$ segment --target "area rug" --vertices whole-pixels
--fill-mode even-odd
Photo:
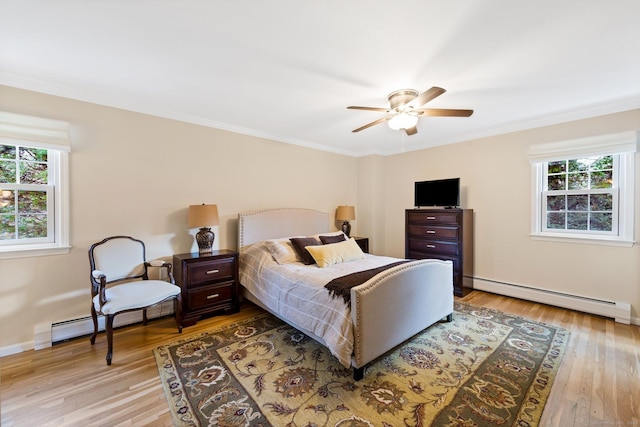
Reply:
[[[493,426],[534,426],[538,424],[569,337],[565,330],[496,311],[456,302],[453,321],[437,323],[377,360],[366,369],[364,380],[354,382],[352,370],[344,367],[323,346],[268,313],[214,332],[206,333],[157,348],[154,352],[163,386],[176,426]]]

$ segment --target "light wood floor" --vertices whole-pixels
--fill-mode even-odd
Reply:
[[[152,352],[153,348],[179,339],[172,317],[150,322],[146,327],[137,325],[115,330],[113,365],[107,368],[105,361],[106,338],[100,334],[95,346],[91,346],[87,338],[77,339],[45,349],[0,358],[1,425],[5,427],[20,426],[171,426],[172,422]],[[617,324],[609,319],[481,292],[475,291],[460,300],[476,305],[495,309],[566,328],[571,331],[571,338],[541,421],[542,426],[640,426],[640,327]],[[182,337],[187,337],[261,313],[254,305],[245,305],[238,314],[203,319],[194,326],[184,329]]]

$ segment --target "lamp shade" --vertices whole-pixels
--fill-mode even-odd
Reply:
[[[396,130],[405,129],[409,129],[415,127],[418,121],[418,116],[412,115],[405,113],[399,113],[392,117],[388,122],[388,126],[392,129]]]
[[[353,206],[338,206],[338,207],[336,211],[336,220],[347,221],[356,219],[355,214],[355,207]]]
[[[189,218],[188,220],[190,228],[201,227],[208,227],[215,226],[219,224],[218,210],[216,204],[210,204],[208,205],[203,204],[199,205],[189,205]]]

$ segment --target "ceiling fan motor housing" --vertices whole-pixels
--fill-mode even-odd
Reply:
[[[398,90],[393,92],[388,95],[388,99],[390,104],[390,109],[395,109],[400,106],[404,105],[416,98],[419,94],[418,91],[411,89],[404,89]]]

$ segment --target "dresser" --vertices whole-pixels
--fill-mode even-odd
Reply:
[[[411,259],[423,259],[432,258],[453,261],[453,279],[454,295],[463,296],[473,288],[473,209],[407,209],[405,213],[405,257]]]
[[[218,250],[207,254],[191,253],[173,255],[174,276],[176,283],[182,290],[182,310],[180,322],[183,326],[192,326],[204,315],[208,315],[223,310],[230,312],[237,312],[239,308],[238,253],[230,250]]]

